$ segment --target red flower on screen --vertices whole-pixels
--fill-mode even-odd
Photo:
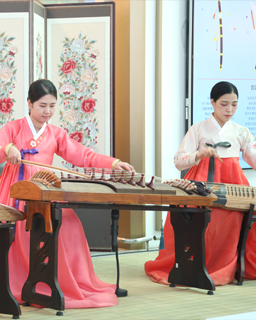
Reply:
[[[80,143],[83,141],[83,134],[81,132],[77,131],[75,132],[70,134],[70,138],[74,139],[75,140]]]
[[[7,114],[11,112],[13,104],[12,100],[9,98],[2,98],[4,99],[0,99],[0,112],[3,113]]]
[[[41,72],[42,70],[42,57],[40,57],[39,59],[40,67]]]
[[[84,113],[89,113],[93,112],[94,108],[96,104],[95,100],[92,98],[88,98],[84,100],[83,99],[81,106],[82,111],[86,112]]]
[[[76,67],[76,63],[74,61],[68,60],[63,64],[63,65],[61,69],[63,72],[63,73],[67,74],[71,72],[73,68],[74,70]]]

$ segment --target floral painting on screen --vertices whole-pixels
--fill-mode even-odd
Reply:
[[[43,69],[42,60],[42,39],[40,34],[38,31],[38,35],[36,39],[36,79],[42,79],[42,73]]]
[[[60,116],[60,126],[66,131],[70,138],[75,140],[89,148],[95,152],[99,152],[97,145],[97,135],[99,131],[98,127],[97,112],[97,100],[95,97],[98,86],[98,77],[97,58],[100,51],[93,47],[96,41],[90,39],[80,33],[77,38],[66,38],[63,42],[63,50],[60,57],[60,63],[58,66],[59,74],[59,78]],[[70,168],[71,164],[63,162],[64,166]]]
[[[15,65],[15,56],[18,52],[18,48],[12,45],[12,41],[16,38],[6,35],[6,32],[0,32],[0,129],[6,123],[10,121],[14,120],[13,114],[14,110],[13,109],[13,105],[16,101],[11,96],[15,88],[15,84],[16,78],[17,68]]]

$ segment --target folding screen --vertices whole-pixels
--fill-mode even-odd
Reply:
[[[45,78],[52,80],[58,91],[58,103],[52,123],[65,129],[69,136],[96,152],[109,155],[114,155],[114,43],[114,2],[65,5],[50,5],[44,6],[40,3],[31,0],[15,1],[0,1],[0,125],[17,118],[22,118],[28,111],[26,98],[29,84],[36,79]],[[72,166],[67,163],[63,163],[67,167]]]
[[[27,112],[27,104],[26,100],[27,96],[27,91],[29,83],[29,62],[31,58],[31,53],[29,41],[31,27],[30,22],[32,5],[31,1],[1,1],[0,4],[0,128],[6,123],[15,119],[22,118]]]
[[[43,6],[36,2],[34,2],[33,11],[33,42],[32,46],[33,50],[33,71],[31,71],[33,75],[33,80],[42,79],[46,77],[45,51],[45,20],[46,10]]]
[[[0,129],[6,122],[23,117],[28,113],[27,100],[27,95],[29,84],[38,79],[45,78],[52,80],[58,91],[58,101],[52,123],[65,129],[69,136],[96,152],[114,156],[114,2],[94,3],[88,3],[76,5],[50,5],[44,6],[40,1],[26,0],[12,1],[0,0]],[[76,210],[78,216],[82,222],[90,248],[111,250],[110,223],[110,211],[94,210],[93,214]],[[69,167],[72,165],[55,156],[54,165]],[[91,227],[96,224],[96,228]]]
[[[53,124],[64,128],[69,136],[88,147],[95,152],[110,155],[114,154],[113,137],[114,84],[113,77],[114,42],[113,33],[114,28],[113,23],[114,8],[113,3],[92,3],[84,5],[78,5],[46,6],[47,36],[47,76],[57,87],[59,96],[58,107],[53,118]],[[64,166],[68,167],[72,165],[64,162]]]

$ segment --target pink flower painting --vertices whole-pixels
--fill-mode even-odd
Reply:
[[[82,111],[86,113],[89,113],[93,112],[94,108],[96,104],[95,100],[92,98],[88,98],[84,100],[83,99],[81,106]]]
[[[3,98],[5,99],[0,99],[0,112],[2,113],[9,114],[12,110],[13,103],[11,99],[9,98]]]
[[[75,140],[80,143],[83,141],[83,133],[81,132],[76,131],[76,132],[70,134],[70,138],[71,138]]]
[[[61,69],[63,72],[64,73],[66,74],[71,73],[72,70],[76,68],[76,63],[74,61],[68,60],[63,64],[63,65]]]
[[[36,79],[42,79],[43,75],[43,67],[42,50],[42,38],[39,32],[38,31],[38,35],[36,39]]]
[[[11,98],[11,94],[13,97],[15,87],[17,68],[15,64],[15,55],[18,54],[18,48],[12,44],[15,39],[16,38],[6,35],[6,32],[2,32],[0,35],[0,128],[6,123],[10,121],[14,120],[13,113],[13,106],[15,102],[16,102],[14,98]]]
[[[60,126],[68,133],[69,137],[86,146],[92,150],[99,151],[97,147],[97,134],[99,133],[96,107],[97,103],[97,92],[99,85],[99,70],[97,64],[97,58],[100,54],[99,50],[95,47],[96,40],[92,40],[86,35],[79,33],[78,37],[65,38],[62,42],[63,44],[63,50],[60,56],[60,63],[58,64],[59,76],[59,103],[61,108],[60,115]],[[69,169],[72,165],[65,161],[63,165]]]

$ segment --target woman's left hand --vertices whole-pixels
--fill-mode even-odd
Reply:
[[[132,166],[128,163],[120,161],[119,161],[115,164],[114,169],[117,170],[126,170],[130,172],[135,172],[135,170],[133,166]]]

